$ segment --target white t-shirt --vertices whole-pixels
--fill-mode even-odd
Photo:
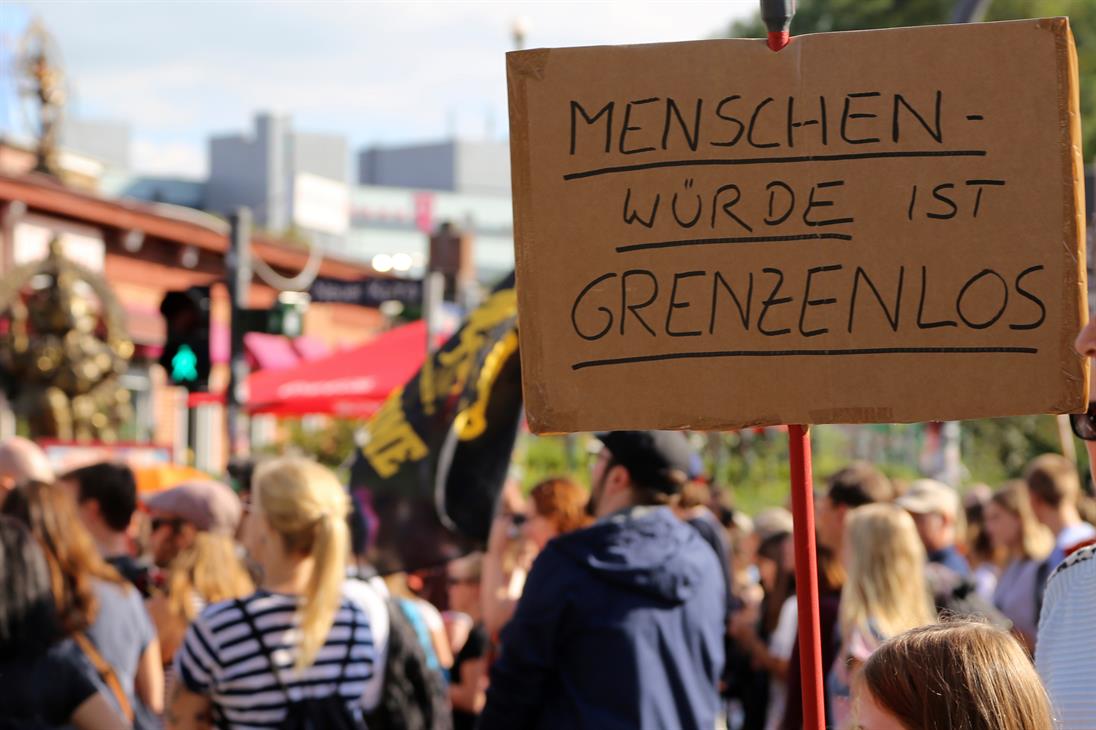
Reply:
[[[366,711],[371,711],[377,707],[382,697],[390,629],[390,619],[386,600],[389,594],[386,586],[381,578],[375,576],[364,580],[356,577],[349,578],[344,582],[343,595],[368,615],[376,657],[376,662],[372,676],[366,680],[362,698],[362,705]]]
[[[1066,558],[1066,551],[1080,543],[1093,539],[1096,535],[1096,528],[1084,521],[1064,528],[1055,538],[1055,547],[1048,559],[1050,568],[1054,569]]]
[[[798,609],[796,596],[792,595],[786,599],[781,609],[777,625],[769,639],[769,652],[775,657],[786,661],[789,660],[795,645],[798,629]],[[766,716],[766,730],[777,730],[780,726],[785,710],[787,695],[787,682],[774,676],[770,678],[769,704]]]

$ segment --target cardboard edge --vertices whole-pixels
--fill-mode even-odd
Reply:
[[[552,49],[532,49],[534,50],[515,51],[507,52],[506,57],[507,63],[508,79],[513,78],[543,80]]]
[[[543,399],[535,390],[534,384],[540,381],[539,364],[542,358],[542,349],[533,334],[536,323],[522,320],[519,313],[537,311],[529,289],[522,286],[522,281],[535,270],[536,226],[531,199],[529,121],[527,83],[543,80],[549,63],[551,51],[546,49],[508,52],[506,56],[508,95],[514,249],[515,259],[515,290],[518,300],[518,325],[519,349],[521,353],[522,391],[528,426],[534,434],[543,434],[548,425],[541,422]]]
[[[1089,361],[1074,350],[1075,337],[1087,321],[1087,267],[1085,237],[1082,140],[1080,120],[1079,75],[1076,47],[1067,17],[1037,19],[1035,28],[1053,33],[1057,59],[1060,144],[1062,158],[1063,206],[1062,256],[1063,260],[1062,311],[1064,316],[1059,347],[1062,390],[1058,402],[1053,405],[1053,413],[1083,412],[1087,406],[1089,395]],[[1079,379],[1081,398],[1076,397]]]
[[[1089,395],[1089,362],[1074,351],[1074,339],[1087,319],[1087,283],[1083,186],[1076,181],[1083,179],[1077,56],[1068,18],[1060,17],[959,25],[945,25],[819,33],[797,36],[794,48],[801,73],[805,64],[802,53],[812,38],[860,32],[878,33],[890,30],[952,32],[962,33],[974,25],[1028,25],[1037,31],[1051,31],[1055,45],[1058,88],[1059,138],[1063,168],[1063,206],[1062,253],[1064,262],[1061,337],[1058,348],[1062,388],[1056,402],[1046,412],[1067,413],[1084,411]],[[516,284],[520,310],[535,311],[520,283],[524,274],[534,275],[535,222],[531,207],[525,204],[530,194],[527,80],[539,81],[545,77],[552,48],[507,53],[507,70],[510,110],[511,165],[513,192]],[[557,416],[541,393],[534,395],[537,374],[529,362],[540,357],[541,349],[529,333],[532,323],[519,326],[520,348],[531,355],[522,358],[523,384],[527,422],[531,432],[537,435],[562,434]],[[690,423],[650,426],[670,430],[720,430],[783,425],[787,420],[771,414],[744,423],[715,417],[689,419]],[[860,415],[852,411],[872,412],[875,408],[843,409],[840,421],[811,421],[817,423],[864,424],[885,422]],[[642,424],[619,424],[611,414],[587,430],[605,430],[648,427]],[[680,44],[742,42],[758,43],[757,39],[713,39],[684,41]],[[568,52],[641,47],[649,44],[630,46],[591,46],[566,48]],[[967,419],[1029,415],[1015,412],[963,416]],[[923,420],[895,419],[885,423],[917,423]],[[519,217],[519,206],[529,211],[527,219]],[[955,414],[939,414],[939,419],[954,420]],[[1081,399],[1077,398],[1076,381],[1081,379]],[[528,407],[533,402],[539,405],[536,413]],[[519,247],[519,239],[529,243]]]

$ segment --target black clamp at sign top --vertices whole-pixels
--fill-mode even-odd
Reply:
[[[768,45],[773,51],[778,51],[790,41],[790,27],[791,21],[796,11],[796,0],[760,0],[760,6],[761,16],[768,32]]]

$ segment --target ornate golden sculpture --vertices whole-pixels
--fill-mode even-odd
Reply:
[[[36,127],[37,145],[37,160],[35,170],[56,176],[60,173],[57,160],[60,125],[66,98],[63,72],[60,66],[55,43],[40,21],[35,20],[27,30],[21,42],[20,61],[26,82],[22,91],[37,103]]]
[[[103,278],[64,257],[57,238],[52,239],[47,259],[15,269],[0,284],[0,316],[6,316],[9,326],[0,336],[0,362],[16,412],[28,418],[33,437],[65,440],[110,442],[117,440],[119,424],[132,416],[129,392],[120,386],[118,376],[125,372],[134,347],[125,331],[122,311]],[[93,295],[98,299],[101,311],[96,311]]]

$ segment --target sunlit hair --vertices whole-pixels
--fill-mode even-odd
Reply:
[[[712,501],[712,495],[710,487],[705,483],[699,480],[693,480],[685,483],[681,489],[680,493],[677,500],[677,506],[682,509],[691,509],[700,506],[709,506]]]
[[[964,538],[967,551],[967,557],[973,568],[985,563],[997,563],[997,551],[985,527],[985,509],[992,496],[992,492],[987,485],[979,483],[971,486],[964,498],[964,510],[966,521],[966,532]]]
[[[309,460],[293,457],[274,460],[259,466],[254,477],[253,496],[255,509],[281,537],[287,552],[312,559],[312,569],[298,615],[300,636],[296,665],[299,670],[311,666],[325,642],[339,608],[349,546],[349,533],[346,518],[349,511],[349,497],[331,470]]]
[[[1059,454],[1047,453],[1033,459],[1026,468],[1024,478],[1031,493],[1051,508],[1057,508],[1064,504],[1075,505],[1081,493],[1079,474],[1073,462]]]
[[[1036,518],[1031,507],[1028,489],[1024,481],[1014,480],[1007,483],[993,494],[990,501],[1018,519],[1021,525],[1019,546],[1010,557],[1019,557],[1031,560],[1042,560],[1049,554],[1053,546],[1050,533]]]
[[[840,623],[843,636],[850,637],[855,630],[870,636],[872,626],[886,636],[893,636],[913,627],[935,622],[936,616],[928,589],[924,569],[926,554],[912,518],[903,510],[891,504],[873,504],[857,508],[850,513],[847,525],[848,573],[840,601]]]
[[[586,491],[571,479],[564,477],[554,477],[542,481],[535,486],[530,494],[537,514],[549,521],[559,534],[568,533],[588,525],[591,519],[586,512],[588,497]]]
[[[833,550],[822,545],[817,545],[818,574],[820,590],[831,592],[839,592],[843,589],[847,576],[844,566]]]
[[[173,561],[168,580],[168,606],[173,613],[188,624],[196,618],[200,605],[193,599],[200,598],[202,603],[209,604],[245,596],[255,589],[248,571],[236,552],[234,542],[226,536],[207,532],[198,532],[191,546],[185,550]]]
[[[97,578],[124,586],[129,585],[100,555],[91,536],[78,518],[75,503],[66,490],[41,482],[27,482],[9,493],[3,504],[2,512],[21,521],[28,526],[45,551],[50,571],[51,586],[62,628],[66,635],[84,631],[94,622],[98,615],[99,606],[91,580]]]
[[[484,552],[474,552],[459,558],[455,559],[449,563],[449,574],[460,573],[461,578],[469,582],[477,582],[482,579]]]
[[[775,570],[774,583],[770,591],[766,586],[766,594],[762,602],[762,619],[761,623],[765,636],[770,636],[776,629],[785,600],[795,594],[795,579],[794,568],[786,564],[785,557],[786,546],[792,535],[786,532],[779,532],[763,540],[757,551],[758,560],[764,559],[773,563]]]
[[[1026,653],[1012,635],[989,625],[968,621],[959,621],[913,629],[884,643],[868,659],[858,680],[860,691],[867,690],[877,704],[897,718],[908,730],[1050,730],[1053,726],[1048,697]]]
[[[863,461],[854,461],[829,477],[827,495],[834,505],[844,505],[854,508],[868,504],[889,502],[897,495],[893,483],[873,465]]]

